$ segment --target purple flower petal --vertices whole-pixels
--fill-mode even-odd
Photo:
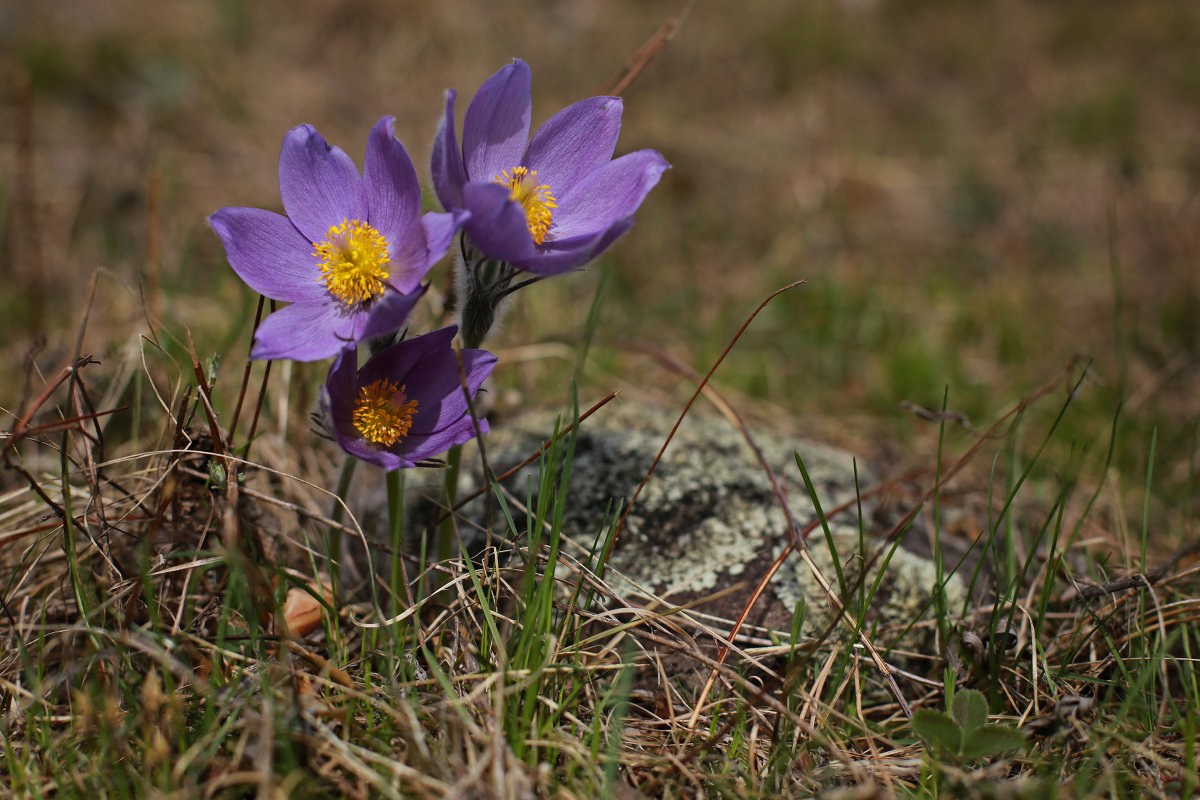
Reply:
[[[360,386],[357,376],[357,351],[352,348],[340,352],[333,362],[325,385],[321,387],[323,400],[328,406],[335,437],[342,448],[352,455],[382,467],[386,470],[394,469],[404,465],[399,455],[363,439],[353,424],[354,406]]]
[[[358,341],[393,332],[403,326],[408,316],[426,290],[423,286],[408,294],[390,290],[373,302],[366,313],[357,315],[353,338]]]
[[[619,220],[633,214],[669,166],[660,154],[652,150],[641,150],[621,157],[604,165],[585,176],[560,198],[550,234],[556,240],[607,230]]]
[[[339,352],[332,363],[325,385],[321,387],[323,394],[323,400],[327,403],[334,427],[337,432],[345,430],[348,425],[352,425],[353,399],[357,392],[357,352],[353,347]]]
[[[399,384],[404,384],[410,380],[411,373],[422,360],[428,360],[433,364],[442,363],[441,359],[431,358],[436,354],[449,352],[453,338],[457,332],[456,326],[449,326],[423,335],[407,339],[382,350],[369,360],[359,372],[358,381],[360,385],[366,385],[385,377]],[[422,396],[427,393],[423,384],[419,391]]]
[[[415,462],[436,456],[456,445],[465,443],[476,435],[475,421],[468,416],[463,416],[444,429],[425,435],[410,435],[407,441],[406,457]],[[479,433],[484,434],[489,432],[490,428],[486,420],[478,419]]]
[[[414,466],[414,463],[407,460],[401,455],[361,438],[355,438],[338,436],[339,444],[350,454],[370,463],[376,464],[388,472],[398,468]]]
[[[455,133],[454,108],[456,92],[448,89],[445,95],[445,111],[433,144],[431,164],[431,174],[435,189],[443,208],[448,210],[462,207],[462,187],[468,180]]]
[[[464,226],[467,234],[478,249],[495,259],[515,263],[534,257],[535,249],[525,212],[517,202],[511,201],[508,190],[496,184],[471,182],[463,188],[464,206],[472,213]]]
[[[581,177],[612,160],[621,126],[622,101],[615,97],[595,97],[573,104],[555,114],[534,134],[522,163],[538,173],[538,183],[548,185],[555,196],[562,197]]]
[[[462,390],[462,382],[455,357],[450,353],[448,358],[439,363],[432,359],[425,360],[437,364],[432,368],[425,368],[426,362],[417,365],[409,379],[413,384],[422,386],[422,394],[440,398],[437,408],[428,410],[426,414],[416,416],[410,435],[415,437],[435,434],[465,416],[469,416],[469,408]],[[497,362],[496,356],[485,350],[463,349],[461,353],[468,386],[472,396],[477,393]]]
[[[394,117],[383,117],[372,129],[368,137],[363,176],[363,183],[368,209],[368,223],[387,238],[389,245],[389,256],[394,260],[409,242],[409,235],[420,214],[420,188],[415,168],[403,145],[394,137]]]
[[[426,245],[425,262],[426,269],[430,268],[444,257],[449,249],[455,235],[470,216],[470,212],[463,210],[458,210],[450,213],[441,213],[431,212],[424,215],[420,220]]]
[[[503,171],[519,165],[527,146],[531,119],[531,70],[523,61],[514,60],[513,64],[503,67],[482,85],[470,103],[464,118],[463,157],[468,178],[477,181],[489,181]]]
[[[319,265],[313,253],[313,247],[286,217],[269,211],[250,208],[231,207],[218,210],[210,218],[210,223],[221,239],[231,266],[241,279],[257,292],[273,299],[290,302],[299,301],[315,301],[327,296],[327,289],[319,280]]]
[[[279,161],[279,181],[282,200],[286,213],[298,230],[314,244],[324,241],[331,226],[342,223],[344,219],[367,220],[367,209],[361,179],[353,162],[340,148],[329,146],[312,125],[301,125],[288,132],[284,138]]]
[[[359,370],[355,370],[356,357],[353,350],[339,355],[330,371],[323,394],[328,406],[338,442],[347,452],[388,469],[413,466],[417,461],[439,454],[452,446],[466,441],[475,435],[476,427],[468,414],[451,343],[457,329],[452,326],[425,335],[402,341],[379,352]],[[386,448],[364,439],[354,427],[354,410],[360,388],[382,379],[403,386],[406,398],[415,402],[412,426],[405,437]],[[495,364],[495,356],[484,351],[466,350],[462,354],[471,394],[476,393]],[[487,431],[487,424],[480,420],[480,430]]]
[[[333,298],[321,301],[296,303],[278,310],[263,320],[256,332],[251,357],[255,359],[275,359],[288,358],[299,361],[315,361],[330,357],[353,345],[352,335],[357,314],[343,314]]]
[[[632,227],[634,218],[630,216],[617,221],[605,231],[597,235],[576,237],[568,240],[548,242],[546,247],[540,249],[537,255],[530,260],[519,264],[528,273],[544,276],[556,275],[579,267],[596,258]]]
[[[551,117],[524,147],[522,134],[529,128],[531,74],[528,66],[517,59],[488,78],[472,100],[465,116],[461,162],[455,158],[454,92],[447,92],[444,117],[435,142],[432,170],[438,194],[446,210],[465,209],[472,215],[463,226],[465,240],[484,257],[507,263],[538,275],[551,275],[578,267],[600,254],[631,227],[633,215],[669,166],[658,152],[646,150],[611,161],[621,126],[623,103],[618,97],[595,97],[573,104]],[[544,212],[550,211],[549,227],[536,245],[524,208],[492,180],[518,166],[537,174],[536,183],[521,183],[523,193],[545,184],[555,203],[539,209],[538,226],[544,225]],[[482,307],[472,319],[491,320],[493,310]],[[521,202],[539,202],[525,193]],[[474,331],[471,337],[480,338],[487,331]],[[466,296],[483,297],[479,292],[466,291]]]

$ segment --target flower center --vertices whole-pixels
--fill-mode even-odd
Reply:
[[[528,227],[535,243],[541,246],[550,227],[552,219],[552,210],[557,207],[555,198],[546,184],[537,184],[537,171],[530,171],[524,167],[516,167],[511,170],[506,170],[494,178],[492,182],[508,188],[510,192],[510,199],[520,203],[525,213]]]
[[[405,387],[387,379],[380,379],[361,388],[354,406],[352,417],[355,428],[369,441],[389,448],[407,435],[412,425],[412,419],[416,412],[418,403],[415,399],[408,399],[405,393]]]
[[[345,305],[350,306],[365,302],[384,293],[386,279],[390,276],[385,268],[389,262],[387,239],[376,229],[361,220],[344,220],[342,224],[331,226],[324,242],[314,244],[314,253],[321,261],[320,280],[333,295]]]

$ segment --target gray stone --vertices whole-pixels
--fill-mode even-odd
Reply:
[[[650,600],[637,585],[668,603],[684,606],[740,583],[740,588],[697,609],[725,620],[736,619],[758,581],[788,542],[787,522],[765,472],[740,432],[726,418],[694,412],[686,418],[631,512],[612,555],[606,580],[642,604]],[[582,423],[576,443],[563,532],[589,546],[600,529],[611,499],[630,499],[675,421],[676,414],[629,403],[606,407]],[[848,583],[853,586],[864,561],[889,548],[878,536],[886,532],[873,521],[874,500],[862,499],[861,551],[858,495],[874,484],[874,477],[858,463],[857,488],[853,455],[822,443],[758,431],[754,438],[787,494],[794,517],[802,528],[818,518],[796,465],[795,452],[803,459],[823,509]],[[925,606],[937,578],[931,562],[898,547],[869,606],[868,625],[876,625],[875,643],[888,645]],[[799,555],[792,552],[759,600],[749,623],[788,635],[795,605],[803,599],[809,611],[801,632],[805,637],[822,633],[832,620],[833,606]],[[532,453],[554,430],[554,417],[541,415],[495,425],[486,445],[494,473],[500,474]],[[808,537],[812,558],[835,591],[838,587],[834,561],[820,527]],[[930,652],[933,645],[926,628],[918,628],[899,641],[900,648]],[[524,499],[532,467],[505,483],[516,496]],[[952,606],[963,602],[964,588],[956,576],[945,587]],[[880,556],[865,581],[868,591],[883,560]],[[834,637],[846,636],[845,628],[836,626]],[[835,514],[832,509],[848,502],[849,508]]]

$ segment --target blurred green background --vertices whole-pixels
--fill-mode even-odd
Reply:
[[[218,351],[234,366],[244,357],[255,299],[231,272],[205,217],[224,204],[280,208],[274,169],[283,132],[306,121],[361,162],[366,131],[388,113],[424,177],[445,88],[460,90],[459,116],[479,83],[514,56],[533,66],[535,126],[561,106],[595,93],[667,19],[689,10],[676,34],[625,94],[625,121],[618,153],[653,146],[674,165],[643,207],[634,230],[592,269],[526,289],[492,346],[502,355],[497,409],[562,405],[572,362],[554,342],[576,343],[601,271],[612,277],[582,403],[615,388],[679,406],[691,388],[659,363],[611,339],[652,344],[705,372],[751,309],[773,289],[802,277],[808,284],[778,299],[753,325],[717,378],[749,416],[853,446],[887,468],[928,464],[938,431],[899,405],[950,406],[983,428],[1021,397],[1065,372],[1077,353],[1095,359],[1064,431],[1103,452],[1118,404],[1124,403],[1117,472],[1131,485],[1143,483],[1155,435],[1155,494],[1171,511],[1161,518],[1190,526],[1200,338],[1200,5],[1175,1],[851,0],[711,2],[404,0],[189,1],[65,0],[0,4],[0,213],[5,280],[0,301],[6,408],[19,402],[20,364],[35,347],[40,368],[55,369],[71,349],[92,272],[104,268],[84,350],[119,360],[153,315],[163,337],[191,331],[201,355]],[[1052,418],[1065,395],[1059,391],[1043,411]]]

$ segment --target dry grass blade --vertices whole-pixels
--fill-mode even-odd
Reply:
[[[777,289],[764,299],[760,303],[748,317],[726,346],[723,351],[700,382],[683,409],[651,465],[624,509],[611,538],[606,544],[601,559],[601,563],[607,563],[611,550],[619,540],[625,522],[631,509],[636,505],[638,497],[653,473],[683,420],[705,388],[713,375],[729,353],[756,317],[774,298],[787,291],[804,284],[805,280],[798,280]]]
[[[695,0],[690,0],[682,12],[669,18],[642,47],[637,50],[614,75],[609,78],[598,94],[618,96],[623,94],[659,51],[671,41],[691,11]]]

